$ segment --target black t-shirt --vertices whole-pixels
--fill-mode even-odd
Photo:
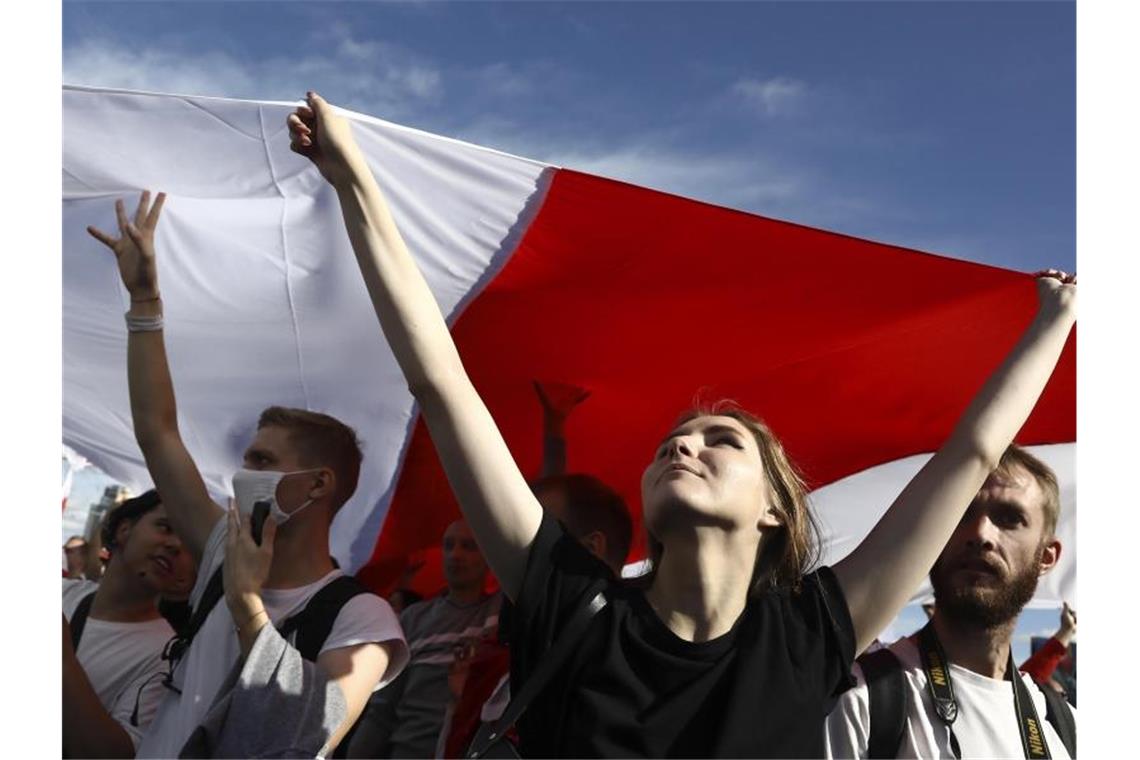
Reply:
[[[679,638],[657,617],[641,591],[613,578],[611,571],[564,532],[556,521],[545,516],[530,553],[522,588],[511,619],[511,690],[515,695],[597,579],[607,579],[607,606],[595,617],[574,655],[518,722],[523,757],[823,757],[824,720],[837,690],[846,685],[854,653],[854,631],[845,600],[833,572],[826,566],[804,578],[801,592],[771,591],[754,598],[728,633],[708,642],[692,643]]]

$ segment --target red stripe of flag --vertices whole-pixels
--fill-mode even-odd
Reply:
[[[541,463],[541,417],[531,380],[557,380],[589,389],[592,396],[572,413],[567,426],[569,469],[598,476],[622,492],[635,516],[635,555],[641,556],[639,478],[661,437],[699,393],[706,399],[732,398],[770,423],[814,487],[879,464],[938,447],[985,378],[998,365],[1035,313],[1034,281],[1025,274],[937,256],[747,214],[564,169],[556,173],[546,199],[509,261],[455,323],[453,333],[466,367],[526,476],[537,475]],[[460,514],[422,421],[417,424],[382,533],[361,577],[381,591],[392,587],[409,552],[438,545],[443,529]],[[1075,330],[1054,376],[1018,441],[1027,444],[1075,441]]]

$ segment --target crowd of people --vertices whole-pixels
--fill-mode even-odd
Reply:
[[[1010,641],[1020,612],[1062,553],[1055,531],[1060,505],[1056,478],[1046,465],[1012,442],[1047,382],[1076,318],[1076,278],[1052,269],[1037,276],[1038,314],[962,415],[950,436],[856,549],[833,566],[817,566],[819,542],[805,483],[764,421],[728,402],[685,412],[648,457],[641,497],[650,563],[645,575],[621,578],[632,542],[632,519],[620,495],[591,475],[565,472],[564,419],[589,393],[535,386],[544,411],[544,468],[537,478],[523,476],[465,371],[442,316],[343,117],[312,92],[287,122],[291,145],[332,185],[379,324],[420,407],[463,515],[441,535],[446,590],[424,600],[405,586],[385,601],[342,571],[329,555],[329,524],[355,491],[363,456],[353,428],[325,413],[274,406],[264,409],[233,481],[234,503],[227,509],[213,502],[182,438],[163,336],[164,319],[154,240],[166,196],[143,191],[133,216],[117,201],[118,235],[88,228],[114,255],[129,296],[127,374],[134,433],[156,488],[110,511],[101,537],[110,557],[98,583],[85,577],[76,543],[68,540],[69,575],[63,587],[63,755],[70,757],[430,757],[487,756],[1012,757],[1075,757],[1075,713],[1050,678],[1058,647],[1017,669]],[[882,647],[875,640],[929,573],[936,597],[929,621],[919,632]],[[1056,639],[1063,653],[1076,626],[1073,614]]]

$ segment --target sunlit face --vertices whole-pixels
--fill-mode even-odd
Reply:
[[[1044,495],[1035,478],[1019,467],[1006,479],[991,475],[976,496],[931,570],[937,609],[954,617],[973,620],[982,625],[996,625],[1014,618],[1034,594],[1039,577],[1053,568],[1059,556],[1060,544],[1055,538],[1045,535]]]
[[[767,508],[766,487],[761,457],[755,437],[742,423],[728,416],[702,416],[683,423],[664,438],[642,478],[642,496],[646,522],[651,532],[660,539],[674,526],[719,525],[730,530],[745,528],[757,531],[778,524]]]
[[[468,525],[463,521],[456,521],[446,528],[442,542],[444,573],[449,588],[466,590],[475,587],[482,587],[488,567]]]
[[[112,555],[113,561],[122,563],[130,573],[138,578],[156,594],[177,588],[184,580],[184,566],[187,561],[193,564],[169,521],[164,505],[160,505],[141,516],[134,524],[126,523],[120,526],[116,538],[116,548]]]
[[[243,455],[243,466],[247,469],[291,473],[298,473],[284,477],[277,486],[276,498],[278,506],[286,513],[294,512],[311,497],[314,487],[318,485],[319,472],[302,463],[296,447],[291,440],[289,431],[281,426],[267,425],[260,428]]]

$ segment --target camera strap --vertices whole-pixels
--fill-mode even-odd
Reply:
[[[929,622],[918,634],[919,651],[927,682],[928,690],[940,720],[946,725],[950,732],[951,747],[956,758],[962,758],[960,747],[952,726],[958,715],[958,708],[951,677],[949,664],[932,626]],[[1051,756],[1048,750],[1033,700],[1015,664],[1011,648],[1006,677],[1012,681],[1015,711],[1025,758],[1032,760],[1050,760]]]

